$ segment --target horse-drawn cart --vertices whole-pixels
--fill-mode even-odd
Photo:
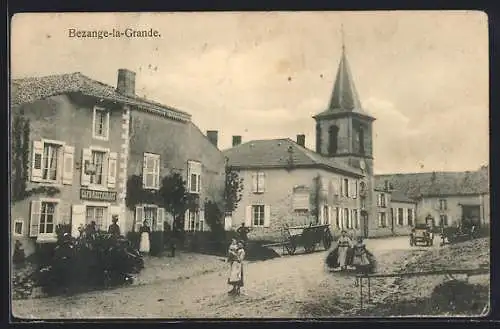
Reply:
[[[266,245],[267,247],[274,246],[283,246],[283,253],[287,252],[289,255],[293,255],[299,246],[303,246],[306,253],[313,252],[316,248],[317,245],[321,243],[326,250],[330,248],[333,240],[333,236],[328,225],[309,225],[305,226],[296,226],[292,227],[286,226],[283,229],[282,238],[282,242],[279,243]]]

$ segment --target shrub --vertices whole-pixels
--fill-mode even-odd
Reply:
[[[143,261],[136,248],[132,247],[130,241],[122,237],[118,237],[102,232],[90,232],[87,227],[86,231],[81,234],[79,238],[75,239],[66,234],[60,235],[56,247],[48,264],[42,264],[35,274],[35,282],[43,288],[46,293],[53,294],[59,293],[62,289],[66,291],[85,290],[89,288],[102,287],[131,283],[131,274],[140,272],[144,265]]]

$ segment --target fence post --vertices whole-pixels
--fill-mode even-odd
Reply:
[[[372,302],[371,301],[371,281],[369,276],[367,277],[368,283],[368,303]]]
[[[361,279],[363,279],[360,275],[359,279],[360,293],[360,310],[364,309],[363,308],[363,280]]]

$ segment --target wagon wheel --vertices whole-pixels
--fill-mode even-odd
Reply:
[[[305,251],[308,253],[310,253],[314,251],[316,246],[316,245],[317,244],[313,243],[307,246],[305,246]]]
[[[294,254],[296,250],[296,246],[294,242],[292,241],[291,241],[286,244],[285,243],[285,247],[289,255],[293,255]]]

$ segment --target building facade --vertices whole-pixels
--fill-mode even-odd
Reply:
[[[63,84],[58,77],[49,77],[17,80],[13,82],[13,105],[11,109],[12,117],[19,117],[29,120],[29,138],[25,141],[29,154],[25,178],[27,182],[25,198],[12,203],[11,212],[13,242],[16,238],[21,241],[27,254],[33,253],[37,243],[51,243],[56,241],[56,227],[60,224],[71,225],[72,235],[78,235],[78,226],[94,221],[99,229],[107,230],[112,214],[122,214],[123,199],[119,197],[121,182],[119,174],[119,158],[122,152],[123,134],[122,121],[124,110],[122,104],[83,93],[58,93],[56,85]]]
[[[363,176],[360,171],[322,157],[289,139],[251,141],[234,147],[225,152],[229,165],[237,171],[243,180],[242,198],[232,216],[232,228],[236,228],[243,223],[252,228],[251,239],[278,240],[282,237],[284,225],[297,226],[313,224],[329,224],[335,234],[339,234],[343,228],[355,235],[361,234],[363,224],[360,217],[361,205],[359,194],[359,186]],[[299,135],[299,141],[303,139],[303,135]]]
[[[481,226],[489,226],[490,220],[489,166],[484,166],[477,171],[457,172],[442,172],[376,175],[377,186],[381,186],[387,182],[400,192],[403,198],[411,200],[415,203],[416,223],[428,223],[434,227],[459,226],[463,220],[470,220]]]
[[[163,176],[173,171],[180,172],[191,194],[197,194],[200,206],[194,214],[186,212],[185,230],[204,230],[203,215],[203,201],[220,202],[223,194],[224,178],[224,159],[216,144],[216,132],[212,131],[211,141],[192,123],[190,114],[135,96],[135,73],[121,68],[118,72],[117,86],[113,87],[91,79],[79,73],[12,80],[11,112],[13,125],[21,118],[26,124],[22,131],[14,129],[19,136],[12,136],[14,140],[24,140],[14,143],[12,168],[19,168],[12,171],[11,178],[12,182],[26,181],[26,190],[15,195],[24,195],[12,200],[11,213],[12,241],[21,240],[27,254],[33,253],[37,244],[56,242],[56,225],[70,225],[72,235],[77,236],[79,226],[95,222],[99,230],[107,230],[113,215],[118,215],[122,234],[133,230],[147,218],[154,230],[162,230],[168,218],[160,204],[139,204],[131,211],[127,205],[127,192],[130,176],[137,174],[142,181],[144,190],[158,190]]]

